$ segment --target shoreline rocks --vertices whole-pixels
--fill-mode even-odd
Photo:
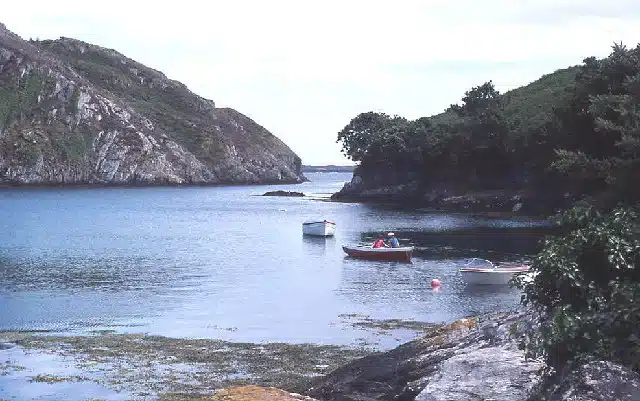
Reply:
[[[518,313],[500,313],[465,319],[430,330],[426,335],[387,352],[375,354],[350,363],[315,381],[306,394],[314,398],[329,401],[417,400],[426,401],[482,399],[511,400],[524,400],[529,390],[534,386],[537,373],[542,366],[539,362],[524,360],[524,353],[518,349],[514,338],[521,329],[526,316]]]
[[[531,329],[531,318],[524,312],[503,312],[482,315],[429,329],[425,335],[389,351],[370,355],[347,364],[320,378],[314,380],[305,394],[323,401],[372,401],[376,400],[399,401],[465,401],[469,400],[534,401],[552,400],[557,401],[640,401],[640,375],[627,368],[606,361],[592,361],[552,376],[542,376],[545,365],[542,361],[525,359],[524,351],[519,349],[518,343],[526,331]]]
[[[292,197],[303,197],[306,195],[305,194],[301,192],[291,191],[277,190],[275,191],[270,191],[263,194],[262,196],[273,196]]]

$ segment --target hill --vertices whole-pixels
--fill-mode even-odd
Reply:
[[[524,86],[510,90],[501,95],[504,108],[504,113],[512,132],[521,132],[529,130],[533,127],[538,127],[551,120],[554,108],[567,102],[570,98],[576,75],[580,68],[574,66],[554,71],[544,75],[538,79]],[[452,124],[459,119],[452,110],[429,117],[433,124]]]
[[[213,101],[199,96],[180,83],[115,51],[70,38],[26,42],[0,24],[0,183],[9,184],[217,184],[299,182],[303,180],[300,158],[284,143],[259,124],[234,109],[216,107]]]
[[[530,206],[534,204],[544,208],[563,202],[559,187],[558,177],[548,171],[554,148],[562,144],[565,135],[557,131],[557,111],[567,107],[572,100],[580,67],[574,66],[550,73],[527,85],[501,94],[496,91],[491,81],[467,91],[462,99],[462,105],[453,105],[440,114],[411,121],[400,117],[371,112],[358,114],[338,135],[345,154],[360,163],[355,169],[352,181],[332,197],[337,200],[407,202],[419,205],[458,210],[463,209],[484,210],[521,208],[522,199],[532,200],[524,203]],[[539,212],[525,207],[524,211]],[[536,200],[530,199],[532,192]]]

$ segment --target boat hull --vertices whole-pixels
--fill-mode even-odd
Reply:
[[[515,275],[520,274],[527,273],[529,269],[527,268],[501,268],[485,269],[463,268],[459,270],[464,281],[468,285],[508,285],[510,281]]]
[[[302,225],[302,230],[304,235],[317,236],[327,237],[328,236],[332,236],[335,234],[336,224],[333,222],[328,221],[324,221],[304,222]]]
[[[393,261],[404,261],[411,262],[413,247],[389,248],[352,247],[342,246],[343,250],[347,255],[356,258],[372,260]]]

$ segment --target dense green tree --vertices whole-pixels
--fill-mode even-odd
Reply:
[[[504,117],[504,113],[501,95],[495,88],[491,80],[466,92],[462,99],[463,105],[451,105],[447,111],[454,112],[460,119],[459,124],[459,130],[464,130],[470,137],[470,142],[475,149],[500,149],[504,146],[504,142],[507,131],[507,126]]]
[[[453,113],[458,117],[457,121],[449,125],[452,135],[445,137],[448,144],[449,151],[456,155],[455,161],[466,179],[472,187],[493,189],[496,183],[500,185],[505,182],[505,176],[510,175],[512,169],[511,162],[506,150],[507,125],[504,115],[504,108],[500,94],[495,88],[491,80],[466,92],[461,105],[451,105],[447,111]]]
[[[362,165],[364,170],[381,168],[416,173],[425,188],[432,183],[449,183],[472,190],[515,188],[523,188],[543,193],[558,192],[550,195],[557,198],[564,192],[580,195],[595,195],[602,202],[613,204],[618,201],[632,202],[640,197],[640,187],[627,184],[638,179],[640,144],[639,132],[640,120],[638,105],[640,78],[638,63],[638,49],[629,50],[617,44],[609,57],[602,60],[591,58],[585,59],[583,65],[569,68],[550,74],[523,88],[500,94],[491,80],[464,93],[461,104],[452,105],[441,115],[409,121],[401,117],[371,112],[359,114],[337,136],[345,154]]]
[[[558,137],[559,145],[552,167],[570,176],[584,194],[593,195],[606,195],[609,203],[618,201],[633,202],[640,200],[640,189],[631,183],[640,181],[640,46],[630,50],[621,45],[615,45],[609,57],[599,60],[587,58],[576,79],[576,88],[570,105],[558,111]]]
[[[404,137],[408,121],[404,118],[396,116],[392,117],[384,113],[368,112],[360,114],[351,120],[349,124],[342,129],[338,134],[337,142],[342,142],[342,152],[353,161],[361,162],[367,159],[380,160],[386,159],[386,154],[394,155],[405,150]]]

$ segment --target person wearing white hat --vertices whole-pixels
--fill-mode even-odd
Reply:
[[[388,235],[390,243],[392,248],[396,248],[400,247],[398,239],[395,236],[393,232],[389,232]]]

